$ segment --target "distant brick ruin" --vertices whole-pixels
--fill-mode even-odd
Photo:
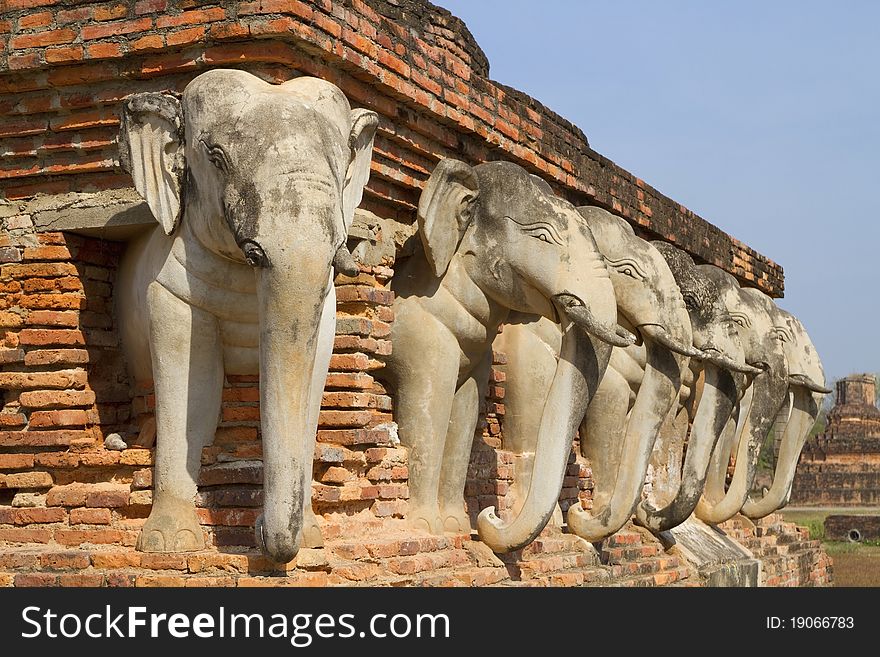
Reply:
[[[793,485],[791,503],[802,505],[843,506],[880,506],[880,410],[876,405],[876,378],[869,373],[850,376],[837,382],[837,402],[829,413],[827,427],[823,433],[808,441],[804,448]]]

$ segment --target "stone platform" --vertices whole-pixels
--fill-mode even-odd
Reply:
[[[302,549],[294,562],[279,567],[249,547],[224,547],[183,554],[140,553],[128,546],[87,543],[75,546],[53,543],[6,543],[0,547],[0,586],[187,587],[324,586],[714,586],[725,582],[702,569],[701,563],[679,544],[667,544],[643,529],[630,524],[615,535],[595,545],[551,526],[525,549],[499,558],[480,542],[465,535],[430,536],[405,529],[401,523],[387,523],[360,536],[330,539],[323,549]],[[808,540],[806,530],[784,522],[777,515],[754,524],[742,517],[726,523],[720,532],[726,542],[736,543],[743,557],[759,564],[757,584],[763,586],[821,586],[830,584],[831,563],[817,541]]]

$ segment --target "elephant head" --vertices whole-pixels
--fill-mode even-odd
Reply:
[[[746,501],[754,481],[760,449],[787,397],[789,382],[788,363],[774,322],[775,306],[768,296],[755,294],[741,288],[734,277],[712,265],[701,265],[697,268],[716,283],[729,318],[733,323],[742,342],[746,363],[763,371],[755,375],[740,404],[740,411],[734,441],[736,445],[736,466],[729,488],[725,491],[728,462],[734,446],[723,440],[716,445],[703,495],[696,508],[696,515],[704,521],[715,524],[725,521],[740,511]]]
[[[759,500],[747,500],[742,509],[743,514],[754,519],[763,517],[785,506],[789,497],[800,452],[816,421],[824,396],[832,390],[825,388],[825,376],[818,354],[803,325],[799,320],[774,304],[774,327],[778,338],[782,343],[789,367],[789,389],[791,396],[791,412],[782,435],[775,474],[769,491]],[[763,295],[758,290],[746,290],[750,294]]]
[[[592,236],[571,204],[555,196],[519,166],[501,161],[472,166],[446,159],[437,165],[420,197],[418,220],[425,259],[413,258],[394,276],[396,318],[392,335],[395,345],[389,363],[390,376],[399,393],[398,414],[401,439],[410,449],[410,516],[434,528],[446,524],[432,519],[437,514],[438,496],[451,497],[453,487],[461,497],[464,477],[453,486],[448,483],[466,468],[472,433],[456,413],[473,405],[459,403],[458,396],[479,361],[486,357],[499,327],[511,310],[548,318],[563,325],[559,354],[538,429],[542,450],[535,456],[533,484],[518,514],[509,522],[502,522],[489,507],[477,518],[480,537],[496,551],[508,551],[529,543],[547,523],[561,488],[571,440],[609,359],[611,345],[630,345],[635,338],[616,323],[616,303],[610,279]],[[465,427],[461,447],[450,450],[448,432]],[[442,510],[450,501],[440,499],[441,514],[448,518],[455,512]],[[455,394],[451,412],[446,396]],[[416,382],[430,379],[430,389]]]
[[[587,223],[607,264],[617,300],[619,323],[640,335],[643,345],[613,350],[610,365],[581,425],[581,449],[591,462],[594,486],[592,514],[576,503],[568,508],[568,524],[570,531],[590,541],[598,541],[619,530],[630,517],[640,497],[652,451],[664,421],[677,405],[683,372],[691,358],[703,355],[693,345],[691,323],[674,276],[660,252],[650,243],[638,237],[627,222],[597,207],[583,207],[578,209]]]
[[[692,427],[682,468],[681,481],[671,500],[659,509],[647,499],[642,501],[636,509],[636,521],[654,531],[663,531],[682,523],[693,511],[703,491],[712,454],[737,404],[754,376],[762,371],[746,363],[744,352],[715,276],[707,276],[707,269],[698,267],[686,252],[664,241],[651,242],[666,260],[681,292],[691,324],[694,346],[702,353],[702,359],[690,361],[696,379],[702,373],[703,381],[699,395],[692,398],[690,412]]]
[[[121,160],[162,228],[155,240],[156,282],[205,318],[205,327],[224,337],[235,328],[224,321],[245,322],[252,302],[259,347],[250,345],[259,367],[264,469],[264,511],[257,528],[257,541],[275,561],[288,561],[296,554],[302,534],[304,504],[309,508],[312,454],[321,394],[334,333],[332,263],[343,246],[369,175],[373,139],[379,119],[373,112],[351,108],[343,93],[329,82],[306,76],[273,86],[244,71],[218,69],[201,74],[188,84],[181,96],[168,93],[136,94],[125,102],[120,135]],[[157,381],[157,453],[167,454],[162,443],[190,440],[195,418],[189,417],[185,436],[163,436],[176,402]],[[164,491],[178,486],[173,462],[157,468],[157,490],[152,517],[162,514]],[[240,343],[207,358],[222,358],[226,371],[244,368],[248,345]],[[203,375],[193,367],[190,377],[190,395]],[[194,345],[202,354],[220,350],[218,338],[215,345]],[[195,494],[192,480],[174,496]],[[152,331],[165,330],[159,318],[151,316]],[[183,400],[180,413],[196,414]],[[153,353],[153,369],[166,355]],[[146,527],[157,532],[163,524],[148,522]],[[230,289],[226,302],[215,291]]]

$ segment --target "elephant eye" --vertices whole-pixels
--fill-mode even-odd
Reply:
[[[784,327],[774,327],[774,337],[781,342],[784,343],[788,342],[790,340],[790,336]]]
[[[552,225],[545,222],[537,222],[530,224],[523,224],[511,217],[506,217],[520,226],[523,232],[527,235],[548,244],[554,244],[562,246],[563,242]]]
[[[633,259],[623,258],[618,260],[606,259],[608,265],[620,274],[625,275],[638,281],[645,280],[645,276]]]
[[[224,173],[228,173],[229,167],[228,159],[223,149],[218,145],[209,143],[203,138],[201,142],[208,158],[212,165]]]

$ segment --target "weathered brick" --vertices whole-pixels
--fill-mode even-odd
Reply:
[[[90,563],[90,559],[88,554],[80,552],[50,552],[41,555],[40,560],[41,565],[44,569],[53,570],[81,570],[89,567]]]
[[[19,396],[19,400],[22,405],[29,408],[40,408],[86,406],[94,405],[95,399],[95,393],[90,390],[66,390],[62,391],[54,390],[47,390],[43,391],[38,391],[24,392]]]
[[[151,29],[153,22],[152,18],[142,18],[134,20],[111,22],[99,25],[89,25],[82,28],[81,33],[83,40],[92,40],[133,33],[142,32]],[[101,20],[99,19],[96,11],[96,20]]]
[[[67,389],[84,388],[87,383],[87,375],[85,370],[78,369],[76,370],[63,370],[52,372],[0,372],[0,388],[13,389]]]
[[[53,482],[52,476],[46,472],[24,472],[20,473],[8,473],[5,478],[7,488],[43,488],[52,486]]]
[[[69,545],[73,546],[90,543],[93,544],[118,544],[122,541],[123,535],[122,531],[109,529],[91,530],[62,530],[60,529],[55,531],[54,537],[57,542],[63,545]]]
[[[25,34],[13,37],[9,42],[9,48],[16,49],[36,48],[73,42],[76,38],[77,34],[74,30],[67,28],[51,30],[29,34]]]
[[[109,525],[111,522],[111,511],[106,508],[75,508],[70,510],[69,521],[71,525],[80,524],[103,525]]]
[[[0,469],[4,470],[8,470],[32,468],[34,465],[34,454],[10,454],[0,453]],[[0,419],[4,416],[9,414],[1,414]]]

